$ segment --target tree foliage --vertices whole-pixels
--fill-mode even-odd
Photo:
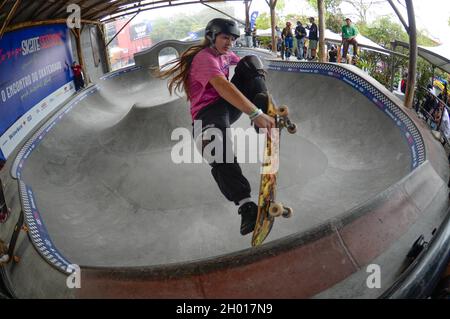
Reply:
[[[367,19],[368,13],[371,7],[374,3],[376,1],[370,0],[344,0],[342,1],[350,5],[354,8],[357,13],[360,22],[363,23],[367,23]]]
[[[306,25],[308,22],[308,16],[297,14],[288,14],[283,19],[282,18],[280,22],[283,26],[288,21],[289,21],[293,23],[293,26],[295,29],[296,23],[298,21],[302,22],[303,25]]]
[[[340,13],[332,14],[327,14],[325,24],[327,29],[328,29],[336,33],[341,33],[342,27],[344,23],[344,20],[345,18],[343,14],[339,12]]]
[[[255,27],[260,30],[264,30],[270,28],[271,26],[270,14],[269,14],[265,12],[258,16],[255,23]],[[277,20],[278,22],[278,17]]]
[[[276,9],[276,11],[283,11],[285,7],[285,0],[278,0],[275,7]]]
[[[335,14],[340,12],[340,8],[339,7],[341,4],[343,0],[324,0],[325,10],[327,14],[332,13],[330,14]],[[309,5],[315,10],[317,11],[318,7],[318,5],[317,0],[308,0]]]
[[[408,40],[408,36],[403,27],[399,24],[391,20],[390,16],[378,17],[374,22],[373,22],[368,25],[360,23],[357,24],[359,29],[362,34],[369,38],[373,41],[385,47],[389,47],[391,41],[396,40],[407,42]]]
[[[361,33],[373,41],[389,49],[391,41],[398,40],[408,43],[409,39],[408,35],[401,24],[388,17],[379,17],[373,22],[369,24],[358,23],[358,27]],[[360,67],[366,69],[367,72],[378,81],[389,88],[391,78],[390,57],[366,51],[361,54]],[[431,72],[431,65],[420,57],[417,65],[418,77],[418,81],[419,85],[428,84]],[[395,66],[394,83],[398,83],[401,73],[398,71],[407,69],[408,58],[401,58],[397,57],[395,60]],[[432,46],[438,44],[427,36],[426,32],[422,30],[417,30],[418,45]],[[398,51],[408,56],[408,50],[399,47]]]

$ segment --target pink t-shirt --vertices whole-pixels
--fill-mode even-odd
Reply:
[[[189,80],[189,86],[191,98],[191,111],[192,119],[195,119],[199,111],[220,98],[218,93],[208,81],[215,76],[222,75],[228,79],[229,75],[229,65],[236,65],[240,59],[234,52],[230,51],[224,55],[219,55],[213,48],[205,48],[196,54],[190,67]]]

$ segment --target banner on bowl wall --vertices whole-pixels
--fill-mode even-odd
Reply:
[[[0,41],[0,160],[5,160],[37,123],[43,119],[60,104],[74,93],[73,74],[70,68],[72,61],[70,31],[65,24],[56,24],[54,25],[38,26],[6,33]]]

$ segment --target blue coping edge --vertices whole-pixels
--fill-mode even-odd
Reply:
[[[36,132],[25,144],[18,153],[11,170],[12,175],[18,179],[20,194],[25,221],[29,229],[29,235],[33,244],[41,256],[49,263],[57,269],[64,273],[68,274],[72,273],[71,262],[60,253],[52,241],[37,207],[37,202],[32,189],[22,178],[22,171],[26,161],[44,138],[71,110],[87,97],[101,90],[98,84],[83,91],[77,95],[61,109]],[[133,66],[109,73],[99,79],[105,81],[123,74],[141,69],[139,66]]]
[[[47,133],[51,131],[53,127],[81,101],[85,98],[101,90],[98,86],[94,86],[82,92],[61,109],[46,125],[39,129],[21,149],[16,158],[12,169],[19,181],[22,205],[24,209],[25,221],[30,229],[29,234],[34,245],[43,258],[57,269],[67,274],[72,273],[71,263],[60,253],[51,240],[40,215],[32,189],[22,179],[22,172],[25,162]],[[275,71],[318,74],[335,78],[343,81],[357,90],[369,99],[395,123],[403,134],[407,141],[411,152],[411,171],[423,163],[426,156],[424,143],[418,129],[409,117],[394,103],[370,83],[358,75],[344,68],[332,64],[310,63],[295,63],[270,61],[268,68]],[[140,66],[134,66],[109,73],[99,79],[107,80],[118,76],[122,74],[142,69]]]
[[[332,77],[340,80],[347,84],[368,98],[371,102],[394,122],[408,143],[411,156],[411,163],[410,170],[412,171],[426,161],[426,154],[425,145],[419,130],[415,124],[401,108],[397,105],[378,89],[362,77],[338,65],[325,63],[291,62],[273,61],[269,61],[268,69],[275,71],[289,72],[309,74],[319,74],[325,76]]]

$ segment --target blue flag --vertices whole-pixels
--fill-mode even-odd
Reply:
[[[250,20],[251,28],[252,29],[253,29],[257,18],[259,14],[259,12],[257,11],[253,11],[255,12],[252,12]]]

